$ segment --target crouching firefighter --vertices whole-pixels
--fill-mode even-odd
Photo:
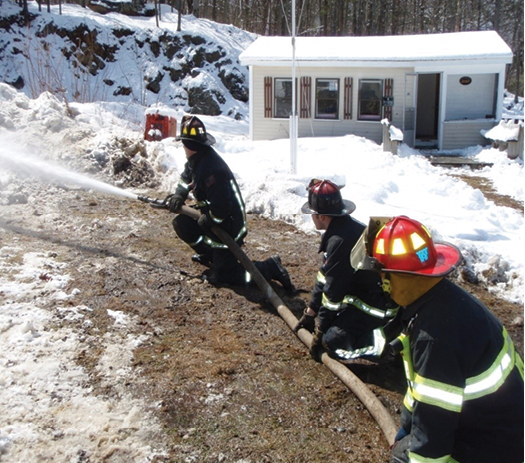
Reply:
[[[231,170],[225,162],[212,147],[216,140],[211,134],[207,133],[203,123],[198,117],[185,115],[181,120],[180,135],[176,137],[176,141],[182,141],[187,160],[174,194],[168,195],[164,201],[171,212],[177,213],[185,202],[191,191],[197,202],[196,206],[202,213],[197,221],[185,215],[176,215],[172,223],[177,236],[194,249],[196,254],[192,256],[192,260],[211,268],[210,282],[237,285],[247,283],[252,279],[230,250],[212,231],[212,226],[220,227],[228,233],[239,246],[243,245],[247,232],[245,206],[239,187]],[[267,280],[278,280],[287,291],[293,289],[288,273],[282,264],[279,256],[275,255],[261,262],[253,263]]]
[[[383,327],[394,319],[398,308],[381,289],[381,280],[379,275],[369,272],[356,271],[350,264],[350,252],[363,232],[365,226],[350,216],[356,207],[354,203],[343,199],[339,187],[331,181],[313,179],[308,186],[308,201],[302,207],[303,213],[312,215],[312,219],[317,230],[325,230],[322,237],[319,252],[323,254],[322,262],[316,277],[308,307],[293,330],[297,332],[301,327],[314,331],[310,352],[313,358],[319,361],[322,348],[326,349],[328,354],[345,363],[359,357],[378,360],[382,354],[386,343],[386,335]],[[392,339],[399,333],[395,331],[388,340]]]
[[[357,268],[375,270],[389,286],[392,299],[402,306],[402,333],[390,346],[402,355],[408,386],[403,405],[400,428],[391,455],[390,463],[496,463],[522,463],[524,458],[524,396],[523,363],[502,323],[481,302],[444,277],[452,272],[462,259],[460,251],[451,244],[434,242],[428,229],[417,221],[402,215],[378,224],[373,218],[359,245],[352,252],[352,261]]]

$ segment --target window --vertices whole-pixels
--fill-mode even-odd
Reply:
[[[318,119],[338,119],[339,115],[339,79],[316,79],[316,113],[315,117]]]
[[[382,84],[382,80],[360,80],[359,86],[358,120],[380,121],[381,119]]]
[[[291,114],[292,104],[292,79],[279,78],[275,78],[274,85],[274,118],[289,118]]]

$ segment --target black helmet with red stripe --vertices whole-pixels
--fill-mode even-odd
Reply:
[[[353,202],[343,199],[339,188],[336,184],[329,180],[312,179],[309,184],[308,189],[308,201],[303,205],[301,210],[305,214],[316,214],[332,216],[341,216],[350,214],[357,208]]]

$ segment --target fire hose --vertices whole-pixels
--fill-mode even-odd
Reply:
[[[362,381],[344,365],[331,357],[326,353],[322,353],[321,362],[350,389],[366,408],[378,424],[390,446],[394,443],[397,427],[392,417],[380,401]],[[289,327],[293,329],[298,321],[295,316],[274,291],[272,287],[241,248],[227,232],[218,226],[213,226],[212,231],[229,249],[251,275],[253,280]],[[297,334],[298,338],[309,348],[312,342],[312,334],[302,327]],[[165,202],[161,200],[138,196],[139,201],[148,203],[153,207],[167,209]],[[178,212],[197,220],[201,214],[198,210],[187,206],[182,206]]]

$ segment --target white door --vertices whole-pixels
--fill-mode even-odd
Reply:
[[[415,143],[416,114],[417,96],[417,74],[413,73],[405,73],[403,111],[403,140],[409,147],[414,147]]]

